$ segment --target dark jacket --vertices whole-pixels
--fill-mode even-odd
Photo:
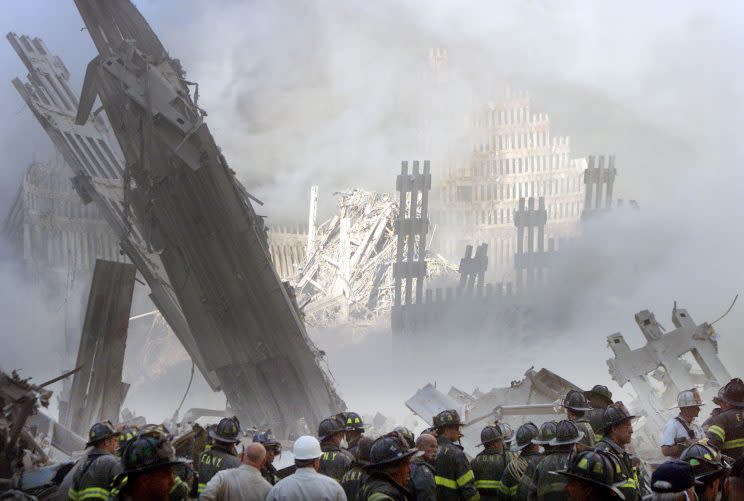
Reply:
[[[267,480],[272,486],[276,484],[279,480],[277,469],[271,464],[266,464],[260,471],[263,478]]]
[[[625,501],[637,501],[641,499],[641,490],[638,471],[633,465],[632,458],[624,449],[609,438],[605,436],[597,445],[596,449],[602,451],[614,454],[619,461],[622,469],[622,474],[628,478],[618,487],[625,497]]]
[[[408,486],[408,490],[412,493],[412,498],[416,501],[437,501],[437,487],[435,481],[435,473],[434,466],[429,463],[421,457],[417,457],[410,462],[411,468],[410,480]]]
[[[510,499],[526,501],[530,485],[535,471],[538,464],[546,457],[538,452],[528,451],[525,450],[516,458],[509,462],[502,478],[502,484],[510,497]]]
[[[108,500],[111,494],[111,483],[115,476],[121,473],[123,469],[119,458],[100,448],[94,447],[80,460],[79,464],[67,474],[72,476],[62,483],[65,487],[69,486],[67,492],[60,492],[58,499],[63,500],[71,500],[80,499],[93,500],[97,499]]]
[[[362,487],[369,476],[368,473],[361,464],[355,463],[352,466],[343,476],[340,483],[344,490],[348,501],[358,501]]]
[[[565,449],[548,454],[537,466],[530,487],[527,498],[530,501],[564,501],[568,500],[568,495],[565,490],[567,481],[565,477],[551,473],[557,471],[565,469],[572,451]]]
[[[735,460],[744,455],[744,409],[740,408],[732,408],[721,412],[707,420],[706,435],[710,443],[719,449],[723,454],[731,457]]]
[[[437,486],[437,501],[462,501],[479,500],[480,496],[475,486],[475,478],[469,462],[461,447],[441,435],[437,440],[439,445],[438,453],[435,465],[435,482]]]
[[[482,501],[500,501],[510,499],[510,491],[503,486],[502,479],[511,458],[506,452],[499,452],[497,449],[487,448],[475,457],[471,463],[475,478],[475,486],[480,494]]]
[[[200,494],[215,474],[220,471],[239,467],[241,463],[240,459],[229,450],[218,445],[213,445],[202,452],[199,457],[198,480],[198,491]]]
[[[574,422],[579,430],[580,431],[584,432],[584,436],[579,443],[580,446],[584,446],[578,450],[584,450],[593,449],[596,444],[595,438],[595,434],[592,426],[586,415],[585,416],[574,421]]]
[[[369,470],[369,476],[364,485],[360,494],[359,501],[413,501],[413,498],[408,490],[399,484],[390,476],[382,472],[374,470]]]
[[[587,411],[584,417],[589,422],[594,433],[595,439],[595,443],[601,440],[603,436],[604,422],[604,418],[605,408],[594,408],[589,411]]]
[[[320,464],[319,473],[326,475],[340,482],[345,473],[349,470],[354,459],[352,455],[347,451],[330,442],[322,442],[321,449],[323,453],[320,458]]]

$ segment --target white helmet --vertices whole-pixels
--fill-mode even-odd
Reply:
[[[703,406],[703,401],[696,387],[691,389],[682,391],[678,394],[677,399],[677,408],[692,407],[696,407]]]
[[[313,436],[306,435],[298,438],[294,443],[293,448],[293,453],[296,460],[309,460],[319,458],[322,454],[322,453],[319,441]]]

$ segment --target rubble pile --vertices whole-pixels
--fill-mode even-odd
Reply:
[[[390,195],[356,189],[336,194],[340,195],[339,214],[319,225],[306,264],[299,270],[294,282],[299,303],[302,307],[307,323],[311,325],[332,325],[348,322],[373,321],[380,315],[388,315],[393,302],[393,268],[397,242],[393,226],[398,214],[398,206]],[[458,279],[457,268],[440,256],[427,256],[427,279],[438,277]]]

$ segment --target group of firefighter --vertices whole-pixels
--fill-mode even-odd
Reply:
[[[587,391],[570,390],[562,401],[566,419],[545,422],[539,427],[528,421],[515,431],[503,421],[486,425],[480,434],[482,451],[471,460],[460,445],[463,423],[456,410],[445,410],[432,417],[433,426],[417,436],[403,426],[375,439],[365,434],[365,424],[356,412],[344,412],[320,421],[317,437],[303,436],[294,442],[295,467],[278,471],[273,464],[283,446],[270,432],[254,433],[252,443],[238,452],[242,434],[237,418],[226,418],[208,429],[208,442],[195,444],[193,465],[177,460],[170,433],[161,425],[148,425],[139,429],[117,429],[108,422],[94,424],[90,431],[88,453],[66,474],[59,491],[60,500],[179,500],[201,498],[207,500],[321,500],[347,501],[553,500],[654,499],[663,500],[744,500],[744,382],[737,378],[722,387],[713,401],[718,406],[700,428],[695,422],[703,403],[696,389],[684,391],[678,395],[679,414],[665,426],[660,447],[669,460],[655,467],[652,474],[629,450],[635,418],[621,402],[613,402],[609,388],[598,385]]]

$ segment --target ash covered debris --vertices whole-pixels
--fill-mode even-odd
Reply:
[[[397,241],[394,222],[398,219],[399,207],[390,195],[357,189],[337,193],[339,213],[316,227],[307,261],[297,274],[295,285],[299,304],[303,307],[306,321],[311,325],[331,325],[349,322],[360,323],[374,323],[379,317],[389,315],[394,302],[394,286],[393,267],[397,250]],[[434,280],[454,280],[458,278],[457,268],[437,254],[426,254],[427,278]]]

